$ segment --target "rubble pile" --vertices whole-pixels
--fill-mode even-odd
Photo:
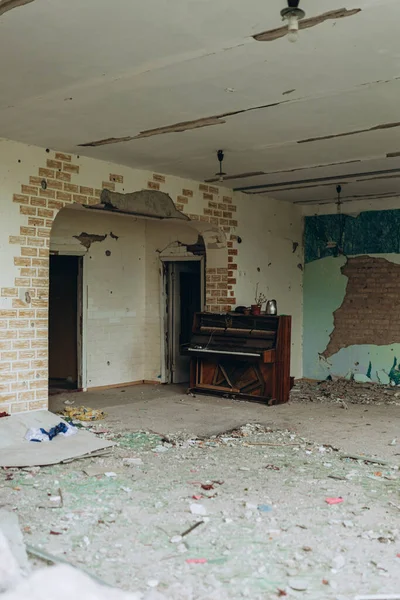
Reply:
[[[366,405],[373,404],[377,405],[381,404],[390,404],[400,406],[400,392],[399,388],[372,383],[360,383],[342,378],[329,378],[322,382],[306,380],[298,380],[291,391],[290,402],[340,403],[346,409],[346,403],[351,404]]]

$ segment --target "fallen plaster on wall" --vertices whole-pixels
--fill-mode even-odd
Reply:
[[[0,0],[0,16],[11,10],[15,8],[24,6],[25,5],[34,1],[35,0]]]
[[[173,201],[167,193],[155,190],[143,190],[130,193],[123,193],[113,192],[107,189],[103,189],[101,195],[100,200],[104,210],[108,210],[133,215],[152,217],[162,219],[176,219],[190,221],[189,217],[176,209]],[[100,208],[97,206],[92,206],[89,208]]]
[[[315,17],[313,17],[299,21],[299,29],[305,29],[313,27],[322,23],[328,20],[334,20],[352,16],[361,12],[361,8],[352,9],[348,10],[344,8],[327,12]],[[254,40],[263,42],[268,41],[274,41],[287,35],[287,26],[282,27],[260,33],[253,36]]]
[[[83,246],[89,250],[92,244],[92,243],[104,241],[107,237],[107,233],[106,235],[91,234],[84,232],[83,232],[79,235],[73,235],[72,237],[78,240],[82,246]]]

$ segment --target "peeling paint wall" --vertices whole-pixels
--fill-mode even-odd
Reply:
[[[185,252],[185,248],[176,243],[176,234],[166,233],[161,222],[147,223],[143,232],[133,221],[122,224],[114,222],[101,228],[93,227],[93,211],[86,208],[98,204],[102,188],[122,193],[145,189],[168,192],[177,209],[189,217],[194,233],[186,236],[183,243],[196,244],[199,234],[203,237],[206,250],[206,307],[212,311],[226,311],[240,303],[251,303],[260,272],[260,285],[267,282],[269,293],[278,299],[281,310],[295,314],[295,328],[300,328],[301,272],[295,265],[301,264],[301,256],[292,253],[293,241],[300,241],[300,213],[295,207],[266,198],[248,197],[225,188],[122,166],[4,140],[0,141],[0,249],[3,257],[0,277],[0,410],[22,411],[46,408],[48,399],[48,260],[50,246],[60,252],[90,253],[93,263],[91,316],[94,330],[104,329],[103,349],[94,360],[88,358],[89,386],[126,382],[128,374],[135,379],[139,370],[132,362],[142,360],[140,380],[158,378],[160,373],[160,317],[157,311],[159,284],[159,266],[155,269],[159,252]],[[153,340],[139,359],[135,350],[111,361],[104,349],[111,334],[102,319],[122,318],[120,311],[125,309],[131,320],[127,329],[132,333],[140,310],[144,311],[142,333]],[[140,274],[148,293],[141,310],[136,306],[142,299],[129,288],[129,298],[123,292],[120,304],[109,297],[96,304],[104,289],[104,279],[109,279],[112,285],[121,280],[123,267],[136,279],[135,273]],[[65,207],[75,207],[77,221],[89,212],[91,220],[80,223],[71,236],[61,228],[51,242],[51,231],[57,214]],[[117,250],[129,242],[135,256],[143,255],[154,268],[146,269],[126,263],[125,251]],[[289,224],[294,214],[298,224],[295,237]],[[295,334],[295,353],[301,354],[300,336]],[[268,262],[279,265],[275,271],[265,271]],[[97,353],[100,344],[94,335],[91,342]],[[134,236],[127,236],[124,227],[133,227]],[[112,253],[106,259],[102,255],[106,245]],[[249,280],[241,279],[240,271],[249,274]],[[288,302],[291,292],[298,301]],[[300,375],[300,363],[292,374]],[[290,273],[287,279],[282,275],[287,269]],[[272,258],[265,259],[266,251]],[[122,327],[118,321],[114,328]],[[112,318],[108,313],[118,313]]]
[[[400,377],[397,366],[400,355],[400,318],[398,314],[398,300],[400,293],[400,210],[364,212],[358,215],[325,215],[306,217],[305,222],[304,324],[304,344],[303,348],[304,376],[319,379],[331,374],[354,378],[361,381],[374,381],[382,383],[396,382]]]

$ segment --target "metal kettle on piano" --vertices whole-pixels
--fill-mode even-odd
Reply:
[[[268,300],[266,304],[266,314],[268,315],[272,315],[276,316],[277,314],[277,303],[275,299],[271,299],[273,300]]]

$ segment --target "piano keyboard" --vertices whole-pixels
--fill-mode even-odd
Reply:
[[[250,356],[259,358],[261,355],[257,353],[238,352],[233,351],[217,350],[202,348],[188,348],[188,351],[199,352],[229,355]]]

